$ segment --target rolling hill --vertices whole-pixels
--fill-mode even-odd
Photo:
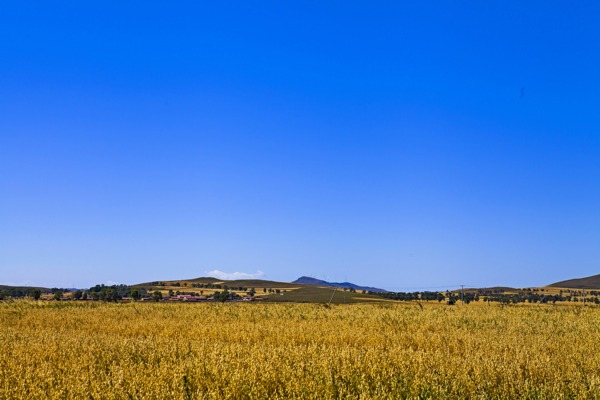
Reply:
[[[330,302],[336,304],[344,303],[375,302],[386,302],[390,301],[379,296],[360,293],[364,290],[373,290],[355,285],[357,292],[344,291],[342,286],[307,284],[295,282],[279,282],[255,279],[237,280],[225,280],[209,277],[191,279],[147,282],[132,286],[146,289],[148,292],[157,290],[165,293],[169,291],[180,292],[193,292],[206,295],[210,295],[217,291],[221,291],[226,287],[231,292],[235,292],[243,296],[251,289],[255,289],[255,297],[259,300],[267,300],[271,302],[297,302],[326,303]]]
[[[558,282],[548,285],[550,287],[570,288],[579,289],[596,289],[600,288],[600,274],[582,278],[566,280]]]
[[[384,293],[388,291],[386,290],[372,287],[364,286],[357,285],[349,282],[329,282],[306,276],[302,276],[292,283],[301,284],[319,286],[323,286],[343,288],[352,289],[359,291],[368,291]]]

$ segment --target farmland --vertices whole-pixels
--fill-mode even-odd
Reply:
[[[379,296],[353,291],[346,291],[340,288],[328,287],[262,280],[230,280],[226,281],[213,278],[197,278],[185,280],[149,282],[135,285],[132,287],[142,289],[148,292],[160,291],[165,297],[172,293],[192,293],[210,296],[225,289],[240,296],[245,296],[249,289],[257,291],[254,296],[256,300],[266,300],[270,302],[293,302],[326,303],[330,302],[334,304],[357,303],[366,301],[373,302],[386,302]]]
[[[451,307],[438,303],[396,303],[336,305],[280,303],[212,303],[190,304],[147,303],[52,302],[20,300],[0,303],[0,399],[67,398],[113,399],[134,398],[216,399],[309,398],[377,398],[600,398],[600,309],[594,306],[571,305],[502,305],[479,302]]]

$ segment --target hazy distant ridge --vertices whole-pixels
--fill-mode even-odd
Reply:
[[[377,288],[364,286],[360,286],[349,282],[329,282],[322,280],[305,276],[303,276],[292,282],[292,283],[309,285],[320,286],[326,286],[343,288],[354,289],[358,291],[363,291],[361,290],[376,292],[382,292],[384,293],[388,291],[383,289]]]

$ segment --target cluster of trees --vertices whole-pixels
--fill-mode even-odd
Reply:
[[[202,290],[198,292],[188,291],[189,292],[183,291],[176,290],[178,291],[169,290],[168,295],[171,297],[181,295],[187,295],[196,296],[200,296],[204,294],[204,291]]]
[[[446,299],[446,297],[443,293],[439,292],[423,291],[425,292],[377,292],[369,291],[366,293],[370,294],[377,295],[384,298],[393,300],[406,301],[420,300],[425,301],[436,301],[440,302]]]
[[[73,299],[81,299],[91,298],[92,300],[111,301],[115,302],[125,297],[131,298],[135,300],[139,300],[143,297],[147,296],[147,291],[143,288],[135,288],[125,285],[115,285],[107,286],[102,284],[92,287],[87,291],[83,292],[79,290],[73,293]]]
[[[584,300],[578,296],[566,295],[566,296],[561,293],[554,295],[529,292],[521,292],[517,294],[493,294],[485,297],[485,301],[490,302],[499,302],[504,304],[529,303],[540,303],[544,304],[548,303],[565,302],[563,301],[572,302],[578,302]],[[600,299],[596,296],[588,297],[584,301],[596,304],[600,304]]]
[[[192,287],[199,288],[219,289],[222,289],[223,287],[224,286],[219,284],[203,283],[192,283]],[[226,287],[227,287],[227,285],[223,285]]]
[[[97,285],[87,290],[77,290],[53,288],[49,290],[44,290],[36,288],[15,288],[5,289],[0,291],[0,300],[7,298],[23,298],[27,297],[39,300],[43,294],[52,294],[53,300],[63,300],[66,295],[70,293],[69,297],[75,300],[86,300],[113,301],[117,301],[127,297],[138,300],[149,295],[144,288],[135,288],[125,285],[113,285],[109,286],[103,285]]]
[[[24,288],[20,288],[16,287],[14,288],[6,288],[0,290],[0,300],[8,298],[34,297],[33,294],[34,291],[39,292],[38,299],[41,295],[42,291],[38,289]]]
[[[238,299],[240,299],[240,296],[234,292],[231,292],[226,289],[221,292],[220,291],[214,292],[213,297],[215,301],[225,302],[226,301],[230,301]]]
[[[114,302],[127,297],[138,300],[147,295],[146,289],[139,288],[141,289],[131,287],[126,285],[114,285],[108,286],[101,284],[103,285],[97,285],[87,290],[75,290],[70,297],[75,300],[85,300],[89,299],[97,301]],[[54,291],[54,300],[60,300],[64,297],[64,290]]]
[[[559,293],[562,295],[565,293],[569,294],[573,296],[582,296],[587,295],[596,296],[600,296],[600,291],[594,290],[590,290],[578,289],[580,290],[572,289],[560,289]],[[538,291],[543,292],[546,290],[543,288],[538,288],[540,289],[532,288],[524,288],[526,289],[521,289],[520,291],[536,292]]]
[[[140,300],[143,298],[150,299],[157,302],[163,300],[163,295],[161,291],[157,290],[150,293],[145,289],[123,285],[113,285],[109,286],[101,284],[86,290],[74,290],[54,288],[43,292],[39,289],[25,288],[10,288],[0,290],[0,300],[8,298],[21,298],[28,297],[39,300],[43,294],[52,294],[53,299],[59,301],[68,298],[75,300],[90,300],[110,302],[116,302],[125,298],[130,298],[134,300]],[[230,291],[226,288],[222,291],[218,291],[213,294],[214,300],[223,302],[232,300],[236,300],[241,298],[237,293]],[[180,294],[186,294],[198,296],[197,292],[174,292],[170,290],[168,295],[172,296]],[[246,292],[248,296],[253,297],[257,291],[253,288]],[[276,293],[280,293],[279,288]],[[203,294],[202,290],[199,294]]]
[[[445,295],[443,292],[433,291],[402,292],[372,292],[370,291],[367,293],[376,295],[388,299],[403,301],[435,301],[440,302],[445,301],[449,304],[454,304],[459,300],[466,304],[468,304],[473,301],[478,301],[480,297],[478,293],[472,292],[468,292],[460,293],[447,291]]]
[[[563,291],[554,295],[529,291],[526,290],[515,294],[510,294],[504,293],[500,290],[481,290],[477,292],[445,292],[445,294],[441,292],[387,292],[383,293],[375,292],[367,292],[370,294],[377,295],[389,299],[403,301],[436,301],[440,302],[446,300],[448,304],[455,304],[460,301],[465,304],[482,299],[487,302],[496,302],[505,304],[528,303],[552,303],[568,301],[577,302],[583,301],[583,292],[568,291],[569,295],[564,295]],[[585,297],[585,301],[595,304],[600,304],[600,298],[594,294],[599,292],[591,291],[587,293],[593,296]]]
[[[463,302],[464,304],[468,304],[471,302],[475,301],[479,301],[480,297],[481,296],[477,293],[473,292],[464,292],[462,293],[452,292],[450,297],[449,295],[450,301],[454,300],[454,304],[455,303],[459,300]]]
[[[263,288],[263,293],[268,293],[272,294],[274,293],[279,294],[281,293],[281,289],[265,288]],[[286,292],[286,290],[283,290],[283,292]]]
[[[162,292],[161,292],[157,290],[153,292],[151,297],[152,299],[152,301],[157,302],[162,300],[163,298]]]
[[[53,294],[55,298],[63,295],[63,293],[71,291],[69,289],[65,289],[53,288],[49,290],[47,289],[24,287],[12,287],[0,290],[0,300],[11,298],[23,298],[28,297],[37,300],[41,298],[42,294]]]

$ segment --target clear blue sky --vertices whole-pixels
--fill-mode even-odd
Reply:
[[[600,273],[600,5],[597,1],[391,2],[198,2],[66,1],[30,2],[7,0],[0,7],[0,283],[83,287],[99,283],[199,277],[216,270],[260,275],[267,279],[290,281],[302,275],[401,290],[438,287],[507,285],[526,286]]]

